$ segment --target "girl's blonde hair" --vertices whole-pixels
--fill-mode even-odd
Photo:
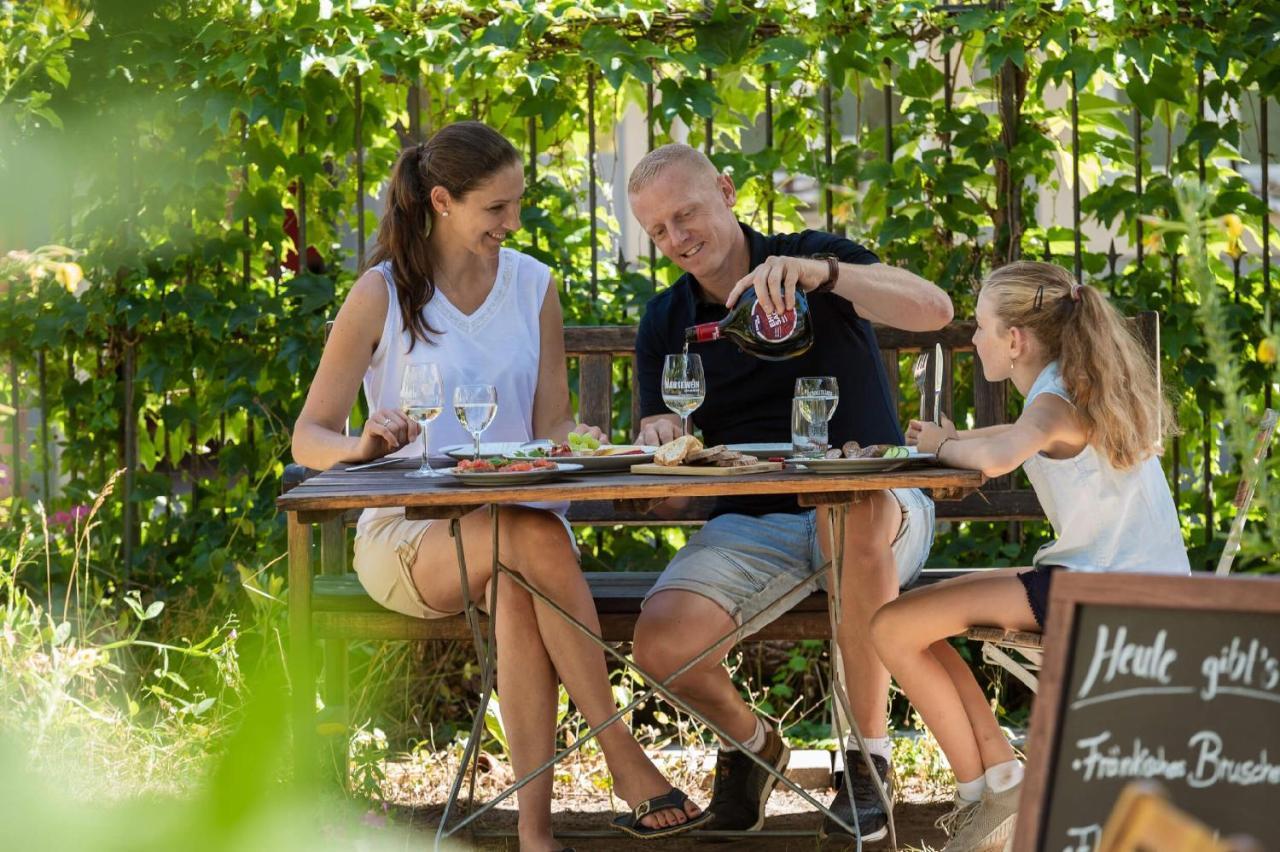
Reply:
[[[1031,334],[1044,349],[1048,359],[1058,361],[1061,375],[1083,424],[1089,442],[1099,449],[1116,469],[1125,469],[1158,452],[1163,438],[1174,426],[1170,405],[1159,388],[1156,369],[1134,329],[1098,289],[1078,284],[1067,270],[1049,263],[1021,261],[1006,265],[989,274],[981,286],[991,300],[995,315],[1006,328],[1019,328]]]

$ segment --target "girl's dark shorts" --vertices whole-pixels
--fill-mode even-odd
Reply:
[[[1017,575],[1024,588],[1026,596],[1036,622],[1043,631],[1047,619],[1049,602],[1049,594],[1052,576],[1055,571],[1061,570],[1062,566],[1052,565],[1041,565],[1027,571],[1021,572]]]

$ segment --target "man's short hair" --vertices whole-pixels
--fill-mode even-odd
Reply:
[[[657,148],[645,155],[633,169],[628,182],[628,193],[633,194],[645,188],[667,168],[676,164],[684,164],[695,174],[704,173],[711,179],[718,177],[719,173],[714,165],[703,152],[684,143],[670,143]]]

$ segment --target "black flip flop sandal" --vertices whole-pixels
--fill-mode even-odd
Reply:
[[[689,831],[702,825],[711,818],[711,813],[705,810],[695,817],[687,817],[685,822],[673,826],[649,828],[640,822],[647,815],[661,810],[672,809],[683,811],[688,798],[681,790],[673,787],[668,793],[652,798],[641,803],[630,813],[619,816],[612,821],[612,826],[618,830],[638,839],[651,839],[676,835]]]

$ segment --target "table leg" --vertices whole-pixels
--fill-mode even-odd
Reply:
[[[481,695],[478,709],[457,773],[451,786],[436,834],[434,848],[439,849],[444,838],[449,837],[470,822],[470,817],[451,829],[447,829],[449,816],[458,799],[464,778],[470,775],[468,810],[473,805],[476,773],[479,763],[481,740],[489,701],[494,687],[496,667],[496,631],[497,581],[499,521],[498,506],[491,506],[491,517],[494,573],[489,592],[489,627],[486,641],[479,624],[478,609],[470,594],[461,530],[460,519],[451,520],[451,534],[455,542],[465,614],[472,629],[476,650],[481,666]]]
[[[717,725],[701,717],[696,710],[670,691],[669,685],[712,653],[719,646],[730,641],[734,644],[747,634],[756,620],[768,612],[763,611],[719,638],[665,679],[660,680],[612,647],[559,605],[533,586],[518,573],[500,563],[499,570],[587,637],[600,648],[628,668],[640,674],[650,686],[623,708],[579,738],[573,745],[557,754],[461,821],[451,832],[459,830],[494,807],[610,725],[615,723],[654,694],[658,694],[703,724],[718,736],[740,750],[778,781],[855,836],[857,828],[846,823],[797,784],[762,759]],[[828,562],[808,576],[802,578],[777,600],[800,596],[809,583],[830,568]]]
[[[830,590],[828,597],[832,642],[836,641],[838,624],[841,617],[840,603],[843,559],[845,544],[845,521],[847,514],[847,504],[828,506],[828,516],[830,531],[830,545],[833,556],[830,563],[831,577],[829,584]],[[846,680],[833,671],[831,680],[835,697],[849,726],[888,817],[889,840],[892,849],[897,849],[896,829],[893,817],[892,801],[885,787],[881,782],[849,704],[847,694],[840,686]],[[836,732],[839,748],[844,752],[844,737],[840,727],[841,712],[833,713],[836,723]],[[854,825],[857,852],[861,852],[862,842],[860,826]],[[845,766],[845,783],[849,783],[851,767]],[[836,657],[832,654],[833,664]]]
[[[714,723],[701,717],[697,711],[670,690],[669,685],[728,641],[735,644],[748,634],[755,621],[768,612],[769,607],[719,638],[662,681],[612,647],[556,602],[534,587],[520,574],[502,563],[497,557],[498,515],[496,505],[492,510],[494,577],[504,574],[588,638],[605,652],[642,677],[650,686],[625,706],[577,739],[573,745],[561,751],[479,808],[469,813],[453,827],[446,830],[448,816],[457,798],[468,764],[478,760],[480,734],[491,693],[496,651],[494,633],[497,583],[492,583],[489,614],[489,640],[483,650],[477,645],[482,660],[484,684],[480,703],[469,741],[436,835],[436,846],[497,806],[539,775],[559,762],[654,695],[659,695],[697,720],[722,739],[740,750],[782,784],[856,838],[860,850],[861,838],[857,824],[850,825],[803,789]],[[809,583],[823,573],[841,564],[844,549],[843,520],[846,506],[833,508],[833,521],[839,521],[840,535],[833,534],[833,559],[796,583],[777,600],[799,595]],[[463,592],[469,619],[473,614],[473,605],[465,581],[464,558],[459,544],[458,554],[463,578]],[[834,638],[836,606],[829,610]],[[838,596],[838,576],[828,599]],[[474,635],[479,636],[478,620],[472,622]],[[854,725],[854,736],[861,745],[862,738]],[[837,691],[849,712],[844,693]]]
[[[312,587],[312,528],[310,523],[300,522],[297,512],[289,512],[287,518],[288,560],[288,621],[289,643],[288,668],[292,708],[295,773],[300,782],[308,784],[316,779],[316,708],[311,599]]]

